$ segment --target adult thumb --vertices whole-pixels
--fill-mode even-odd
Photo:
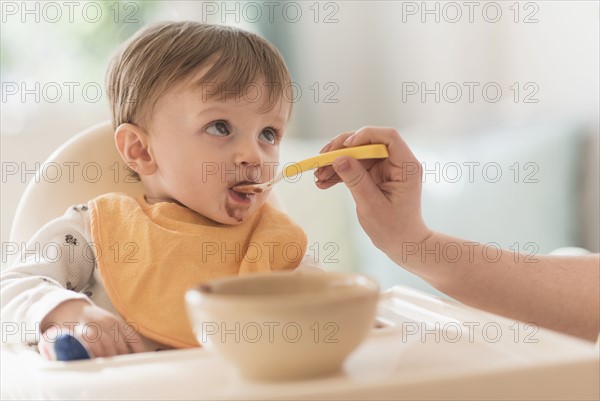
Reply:
[[[351,157],[345,156],[341,156],[334,161],[333,166],[334,170],[340,178],[346,185],[349,189],[357,205],[373,203],[374,199],[373,197],[379,195],[379,189],[368,172],[359,161]]]

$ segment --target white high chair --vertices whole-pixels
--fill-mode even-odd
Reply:
[[[115,145],[113,129],[109,121],[105,121],[83,131],[70,139],[53,152],[37,171],[34,179],[30,181],[20,200],[11,226],[10,241],[19,244],[26,242],[47,222],[62,215],[70,205],[85,203],[96,196],[108,192],[121,192],[136,196],[143,194],[142,184],[132,179]]]

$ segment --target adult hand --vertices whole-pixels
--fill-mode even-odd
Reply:
[[[404,243],[421,243],[432,234],[422,219],[421,207],[422,167],[396,129],[377,127],[365,127],[353,132],[348,132],[338,135],[322,149],[321,153],[347,147],[379,143],[387,145],[389,157],[385,159],[364,160],[360,161],[350,157],[344,156],[337,158],[332,166],[320,167],[315,173],[318,180],[316,184],[320,189],[325,189],[343,181],[351,192],[356,204],[357,213],[360,224],[376,246],[394,260],[401,255]]]
[[[344,133],[333,139],[321,152],[347,147],[376,143],[386,143],[390,156],[386,159],[360,161],[347,157],[336,158],[333,166],[317,169],[317,187],[328,188],[342,181],[348,186],[354,198],[360,223],[377,247],[387,254],[393,261],[427,281],[437,289],[468,305],[510,318],[595,341],[598,337],[600,325],[599,293],[600,255],[570,256],[536,256],[534,261],[528,261],[528,255],[506,250],[499,253],[500,259],[491,261],[479,248],[471,247],[475,242],[429,231],[421,217],[421,188],[422,170],[420,164],[395,129],[389,128],[366,127],[354,132]],[[449,259],[439,252],[449,246],[457,253]]]

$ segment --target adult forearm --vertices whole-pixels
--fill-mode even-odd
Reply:
[[[529,255],[483,245],[434,232],[428,239],[421,243],[401,243],[401,252],[391,256],[395,262],[426,280],[441,291],[466,304],[511,318],[533,323],[543,327],[591,340],[596,340],[600,329],[600,255],[578,256],[551,256]]]

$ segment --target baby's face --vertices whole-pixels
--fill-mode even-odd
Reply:
[[[283,100],[269,111],[264,111],[264,101],[251,102],[242,97],[236,100],[232,95],[225,103],[220,97],[209,99],[202,95],[200,88],[185,84],[172,89],[157,102],[148,129],[148,139],[151,152],[158,166],[156,172],[144,182],[149,200],[160,201],[175,201],[219,223],[226,224],[238,224],[244,221],[264,204],[269,192],[248,195],[239,193],[231,189],[236,185],[252,182],[265,182],[273,178],[278,168],[279,144],[287,125],[291,103]],[[267,98],[267,86],[261,85],[263,98]],[[247,99],[253,100],[254,94],[248,93]]]

